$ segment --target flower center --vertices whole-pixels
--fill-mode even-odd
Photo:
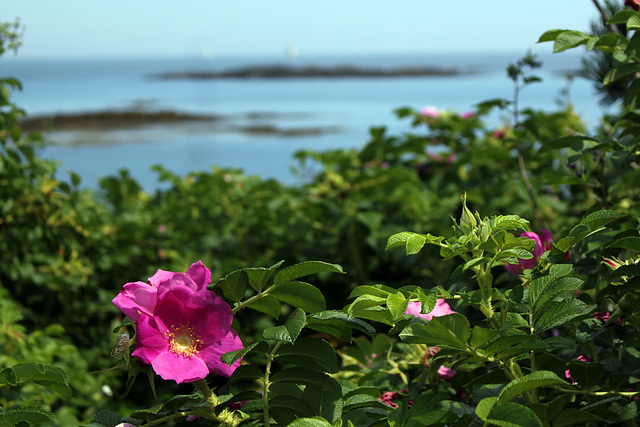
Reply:
[[[169,332],[164,333],[168,341],[169,341],[170,351],[177,355],[185,357],[190,357],[198,353],[199,349],[203,342],[197,334],[193,330],[190,324],[186,322],[186,324],[171,327]]]

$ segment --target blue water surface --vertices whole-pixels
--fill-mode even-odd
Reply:
[[[36,60],[7,58],[0,61],[0,75],[17,77],[23,82],[24,90],[14,95],[14,101],[33,116],[57,113],[137,109],[149,111],[164,110],[222,115],[231,118],[231,125],[213,126],[200,124],[154,125],[141,128],[100,131],[54,132],[47,136],[52,142],[43,151],[42,155],[60,160],[63,179],[66,170],[80,174],[84,186],[97,187],[98,178],[114,174],[121,168],[126,168],[149,191],[158,187],[156,174],[148,169],[150,165],[159,164],[181,175],[197,170],[211,170],[214,166],[240,168],[247,172],[293,184],[301,182],[291,171],[293,153],[302,149],[320,150],[359,147],[367,143],[370,126],[386,126],[392,134],[410,131],[409,121],[395,118],[393,110],[404,105],[418,109],[428,105],[461,112],[473,110],[475,104],[488,99],[513,97],[513,84],[506,76],[505,67],[519,58],[519,54],[475,54],[405,55],[299,57],[295,60],[269,57],[202,58],[148,58]],[[450,66],[473,70],[473,74],[450,77],[340,78],[287,79],[161,80],[149,78],[153,74],[171,71],[218,70],[250,65],[278,63],[299,66],[312,64],[326,66],[345,64],[373,67],[416,66]],[[550,110],[556,109],[561,90],[569,85],[561,73],[579,67],[579,54],[569,52],[558,55],[543,55],[544,67],[536,72],[544,81],[526,88],[521,95],[521,106]],[[591,84],[576,78],[570,85],[570,98],[576,109],[589,123],[594,123],[601,114]],[[281,136],[238,132],[236,128],[245,125],[267,125],[282,129],[325,127],[331,131],[318,135]],[[495,116],[496,125],[504,118]]]

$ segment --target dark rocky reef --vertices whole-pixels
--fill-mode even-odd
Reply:
[[[106,110],[102,111],[60,114],[41,116],[28,117],[20,121],[22,129],[26,131],[40,131],[103,132],[115,131],[125,129],[137,129],[147,126],[170,126],[175,129],[192,132],[211,133],[241,133],[254,136],[264,136],[268,135],[284,137],[294,137],[319,135],[343,132],[341,126],[305,126],[283,128],[267,122],[283,117],[296,117],[306,115],[301,113],[252,112],[237,116],[226,116],[206,114],[197,114],[181,113],[170,111],[123,111]]]
[[[149,124],[161,124],[198,121],[202,122],[207,121],[211,122],[220,121],[224,117],[213,115],[189,114],[167,111],[146,112],[134,111],[108,111],[103,111],[72,114],[59,114],[44,116],[27,117],[20,122],[21,126],[25,131],[38,130],[42,131],[53,130],[59,131],[68,130],[102,130],[112,128],[125,128],[136,127]]]
[[[448,76],[454,76],[472,73],[471,71],[448,67],[435,67],[413,66],[390,68],[366,68],[350,65],[342,65],[334,67],[309,66],[297,67],[282,65],[258,65],[221,71],[195,71],[168,72],[148,75],[149,78],[157,80],[180,80],[184,79],[197,80],[204,80],[230,78],[247,79],[272,79],[295,78],[328,78],[399,77]]]

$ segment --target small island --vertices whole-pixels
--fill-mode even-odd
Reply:
[[[263,136],[267,135],[285,137],[313,136],[343,132],[342,127],[336,125],[330,126],[303,126],[283,128],[270,123],[279,118],[305,116],[301,113],[251,112],[239,115],[230,116],[209,114],[200,114],[170,111],[105,110],[104,110],[102,111],[56,114],[36,116],[29,116],[21,120],[20,124],[23,130],[30,131],[58,132],[62,131],[81,132],[102,132],[137,129],[152,125],[170,126],[174,129],[188,129],[206,133],[222,133],[227,132],[240,133],[252,136]],[[191,126],[198,123],[197,127]]]
[[[351,65],[341,65],[333,67],[326,67],[311,65],[299,67],[275,64],[277,65],[260,65],[244,67],[220,71],[199,70],[167,72],[148,75],[148,78],[155,80],[205,80],[231,78],[242,79],[274,79],[297,78],[367,78],[404,77],[447,76],[456,76],[474,73],[470,70],[448,67],[407,66],[400,67],[367,68]]]

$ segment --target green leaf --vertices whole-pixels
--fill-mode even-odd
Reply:
[[[283,263],[285,261],[281,261],[268,268],[246,268],[242,270],[247,274],[249,281],[249,285],[257,292],[261,292],[264,287],[269,283],[275,272]]]
[[[236,361],[243,357],[247,354],[255,349],[256,352],[260,352],[265,353],[268,351],[268,345],[263,341],[259,341],[251,344],[241,349],[225,353],[221,357],[221,361],[226,364],[231,365]]]
[[[340,265],[317,261],[309,261],[305,262],[299,263],[283,269],[275,274],[274,279],[274,284],[278,284],[286,282],[310,275],[326,272],[339,273],[345,273]]]
[[[586,43],[591,37],[579,31],[569,30],[565,30],[555,36],[553,52],[556,53],[561,52],[565,50],[573,48]]]
[[[438,244],[444,240],[444,237],[437,237],[430,234],[425,235],[409,232],[403,232],[392,235],[388,240],[385,250],[404,244],[406,249],[406,254],[409,255],[418,253],[426,243]]]
[[[579,151],[579,147],[581,147],[594,142],[598,143],[598,141],[590,137],[582,135],[570,135],[554,139],[542,145],[538,152],[541,154],[551,151],[557,151],[564,148],[573,147],[575,151]]]
[[[241,365],[234,371],[230,379],[232,383],[236,383],[242,381],[249,381],[263,378],[263,373],[258,366],[254,365]]]
[[[113,427],[121,423],[122,423],[122,419],[118,413],[112,411],[104,410],[99,410],[95,415],[92,420],[92,421],[108,427]]]
[[[611,24],[626,24],[629,19],[633,16],[637,14],[637,12],[630,10],[626,9],[628,10],[623,10],[619,11],[612,16],[607,23],[608,25]]]
[[[288,427],[332,427],[334,426],[323,418],[319,417],[314,417],[312,418],[301,418],[297,419],[288,425]]]
[[[179,410],[179,408],[190,403],[194,404],[202,402],[202,398],[199,394],[193,393],[195,394],[183,395],[176,395],[172,397],[163,404],[163,412],[166,411],[173,413]]]
[[[553,30],[549,30],[542,34],[538,40],[537,43],[539,43],[551,41],[555,41],[555,40],[558,36],[564,32],[570,30],[560,29],[555,29]]]
[[[239,302],[244,298],[247,287],[249,283],[249,278],[245,271],[241,270],[237,270],[227,275],[223,278],[208,286],[208,290],[216,290],[216,288],[220,288],[222,290],[224,297],[235,302]]]
[[[18,380],[14,371],[10,368],[4,368],[4,369],[0,371],[0,385],[9,385],[13,386],[17,385]]]
[[[493,407],[486,420],[489,425],[495,425],[505,427],[543,427],[543,424],[533,410],[523,405],[512,402],[505,403],[499,403]]]
[[[640,237],[626,237],[615,241],[606,247],[609,247],[628,249],[636,252],[640,252]]]
[[[568,362],[568,367],[572,377],[581,387],[590,388],[597,384],[602,378],[605,372],[605,366],[600,363],[592,363],[577,361]]]
[[[131,413],[131,417],[140,419],[146,421],[153,421],[158,419],[162,417],[158,413],[162,408],[162,402],[150,408],[136,411]]]
[[[496,404],[498,400],[498,396],[491,396],[481,400],[476,407],[475,412],[481,420],[486,421],[488,418],[491,411]]]
[[[394,323],[390,313],[383,305],[386,304],[386,298],[382,298],[369,295],[361,295],[347,307],[347,314],[352,317],[362,318],[376,321],[390,325]]]
[[[533,306],[533,311],[534,315],[538,313],[548,305],[552,303],[557,296],[564,292],[574,291],[580,288],[584,282],[583,280],[576,277],[564,277],[550,283],[547,287],[540,286],[536,286],[535,292],[533,287],[535,281],[538,285],[544,285],[543,281],[538,282],[537,279],[531,284],[530,299],[530,305]]]
[[[355,298],[362,295],[370,295],[386,299],[390,294],[394,294],[397,290],[393,288],[383,285],[360,285],[355,288],[350,294],[348,298]]]
[[[521,230],[530,231],[530,222],[527,220],[516,215],[502,215],[491,218],[491,225],[493,230]]]
[[[603,82],[603,86],[607,86],[611,84],[631,76],[635,75],[640,69],[640,65],[633,63],[625,63],[611,69],[605,76]]]
[[[301,338],[293,344],[285,344],[279,348],[276,356],[279,361],[291,363],[299,366],[322,370],[326,372],[333,373],[338,372],[338,359],[334,348],[327,342],[321,339],[305,338]]]
[[[302,384],[322,389],[329,390],[333,387],[334,381],[330,376],[322,372],[302,367],[293,367],[284,369],[271,376],[271,382],[275,384],[278,383],[285,383]]]
[[[466,317],[457,313],[436,317],[425,324],[417,323],[413,323],[404,328],[400,335],[401,339],[406,342],[413,343],[423,343],[432,346],[466,349],[471,332],[469,322]]]
[[[284,395],[282,396],[276,396],[268,400],[271,414],[278,425],[287,425],[297,419],[311,417],[314,415],[313,411],[305,401],[291,396]]]
[[[566,381],[560,378],[554,373],[550,371],[537,371],[510,382],[503,388],[498,397],[499,404],[512,401],[529,391],[541,387],[556,385],[567,385]]]
[[[326,304],[324,296],[321,291],[314,286],[305,282],[289,281],[288,282],[276,285],[272,288],[268,289],[269,296],[310,313],[317,312],[325,310]]]
[[[14,373],[19,380],[25,382],[37,383],[55,392],[67,401],[72,398],[72,391],[67,382],[67,374],[61,369],[52,365],[44,365],[37,363],[20,363],[12,367]]]
[[[486,329],[479,326],[474,326],[472,330],[471,335],[470,345],[474,348],[484,347],[486,345],[496,337],[499,333],[498,331],[490,329]]]
[[[344,410],[345,412],[360,408],[373,407],[381,408],[386,410],[388,407],[376,397],[370,395],[364,394],[356,394],[345,397],[344,402]]]
[[[560,325],[568,322],[580,316],[588,313],[589,309],[587,305],[580,300],[574,299],[567,299],[553,305],[546,311],[544,312],[536,322],[534,332],[537,334]]]
[[[570,408],[564,408],[553,420],[553,426],[562,427],[576,425],[584,426],[593,423],[597,424],[604,421],[599,417],[586,411]]]
[[[622,265],[616,269],[611,272],[608,278],[609,281],[612,281],[618,278],[625,276],[636,276],[640,275],[640,265]]]
[[[531,348],[531,343],[536,343],[541,341],[541,339],[534,335],[523,334],[521,335],[515,335],[502,337],[489,344],[485,350],[486,354],[490,356],[507,349],[511,349],[518,348],[527,351]]]
[[[465,271],[477,265],[479,265],[487,262],[491,260],[491,258],[489,257],[478,257],[466,262],[463,266],[462,271]]]
[[[640,18],[637,14],[630,17],[627,22],[627,29],[631,30],[635,30],[640,29]]]
[[[626,216],[613,211],[607,210],[599,210],[588,215],[582,220],[570,231],[569,236],[561,239],[552,246],[561,253],[564,253],[572,247],[579,241],[593,234],[602,230],[604,226],[611,222]]]
[[[288,318],[284,325],[268,328],[264,330],[263,335],[264,339],[282,341],[291,343],[295,342],[306,323],[306,317],[304,311],[296,309]]]
[[[325,332],[347,341],[350,341],[351,333],[351,329],[356,329],[372,337],[376,335],[376,331],[374,327],[360,319],[352,317],[343,312],[335,310],[329,310],[318,313],[313,313],[307,317],[307,328],[321,332]],[[348,334],[344,338],[335,333],[346,333],[348,329]]]
[[[263,297],[245,306],[252,309],[269,315],[277,319],[281,312],[281,306],[279,300],[273,297],[269,296],[263,296]]]
[[[391,294],[387,297],[386,302],[390,312],[394,320],[402,318],[408,306],[409,302],[400,291],[395,294]]]
[[[25,406],[22,407],[0,412],[0,424],[5,425],[23,425],[20,423],[27,423],[27,425],[38,425],[47,424],[52,425],[56,419],[47,411],[37,406]]]

